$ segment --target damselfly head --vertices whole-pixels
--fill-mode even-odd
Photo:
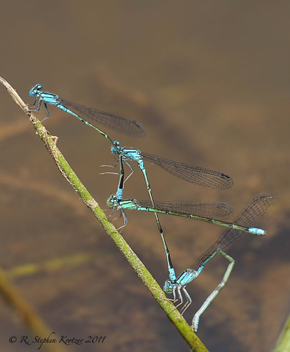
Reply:
[[[116,197],[113,193],[112,196],[111,194],[107,201],[107,203],[106,203],[109,208],[113,208],[115,203]]]
[[[42,90],[42,86],[41,84],[37,84],[30,90],[29,94],[31,97],[35,97],[36,96],[38,92]]]
[[[111,148],[111,152],[115,154],[119,154],[118,152],[120,149],[120,142],[118,141],[114,141],[113,143],[115,147],[112,146]]]
[[[163,289],[165,293],[170,294],[173,292],[173,288],[171,280],[169,280],[169,279],[165,281]]]

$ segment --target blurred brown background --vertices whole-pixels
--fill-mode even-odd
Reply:
[[[147,137],[139,140],[108,132],[124,146],[130,146],[175,160],[223,171],[233,177],[236,186],[228,191],[213,191],[199,188],[175,178],[154,165],[147,165],[155,200],[225,201],[234,206],[237,215],[257,193],[272,192],[277,196],[276,205],[261,225],[268,231],[265,238],[247,237],[228,251],[237,261],[227,285],[201,318],[198,334],[210,351],[236,352],[271,351],[289,310],[289,268],[290,158],[289,154],[290,106],[290,44],[290,2],[174,1],[23,1],[19,0],[1,3],[0,37],[1,41],[0,74],[13,85],[28,104],[33,102],[28,93],[33,84],[42,83],[44,89],[76,102],[138,120],[146,128]],[[71,337],[108,336],[102,345],[69,346],[69,351],[188,351],[188,347],[112,242],[60,174],[25,116],[1,87],[0,94],[0,158],[1,266],[8,271],[27,264],[37,264],[39,269],[35,274],[14,276],[13,281],[26,298],[40,313],[54,332]],[[118,176],[98,174],[108,170],[99,166],[115,163],[107,141],[91,129],[54,107],[49,108],[51,117],[43,123],[52,134],[59,137],[58,145],[75,171],[103,208],[109,195],[115,192]],[[191,220],[162,216],[162,222],[178,274],[190,265],[221,233],[223,229]],[[131,212],[123,235],[161,285],[167,277],[165,258],[153,215]],[[188,288],[194,302],[184,315],[188,322],[220,280],[227,265],[223,258],[216,258]],[[0,346],[3,351],[23,351],[23,345],[8,343],[9,336],[31,335],[2,300],[0,304]],[[125,197],[147,199],[146,188],[137,164],[132,164],[136,172],[125,185]],[[47,263],[66,258],[67,262],[49,269]],[[41,118],[46,115],[43,109],[37,114]]]

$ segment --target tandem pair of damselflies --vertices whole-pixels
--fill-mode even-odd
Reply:
[[[199,274],[207,262],[213,258],[218,252],[229,258],[223,251],[225,246],[229,247],[228,242],[222,238],[235,238],[234,242],[245,232],[261,235],[266,233],[262,230],[257,228],[247,222],[252,210],[256,212],[256,220],[263,215],[263,210],[259,213],[256,209],[263,208],[265,213],[266,206],[261,206],[263,199],[273,199],[273,195],[253,198],[255,199],[236,220],[234,224],[212,218],[214,216],[224,217],[232,212],[231,208],[225,203],[194,203],[190,202],[184,203],[154,202],[151,190],[143,160],[155,163],[170,173],[187,181],[205,187],[223,189],[232,188],[233,180],[226,174],[204,168],[177,162],[151,154],[145,153],[133,148],[121,148],[119,142],[114,141],[103,131],[86,121],[83,116],[114,130],[128,135],[141,137],[146,134],[142,126],[136,121],[110,114],[62,99],[57,95],[42,91],[42,86],[38,83],[30,91],[30,95],[35,98],[34,105],[39,101],[35,109],[39,110],[43,101],[47,114],[46,119],[49,115],[47,104],[54,105],[60,109],[71,114],[87,125],[95,129],[110,142],[112,152],[119,155],[120,169],[120,178],[116,195],[110,197],[108,201],[109,206],[123,210],[124,224],[127,222],[123,209],[131,209],[149,211],[154,213],[166,254],[169,273],[169,277],[164,286],[165,293],[173,293],[174,298],[178,297],[182,303],[181,288],[188,299],[183,311],[192,302],[185,288],[188,283]],[[188,269],[177,278],[171,260],[169,251],[157,213],[161,213],[182,216],[212,223],[229,228],[220,238],[201,258],[202,262],[197,270]],[[143,174],[151,203],[139,202],[135,200],[123,200],[124,172],[123,162],[129,161],[136,161]],[[195,316],[199,317],[213,299],[209,297],[205,308],[202,311],[203,306]],[[221,288],[217,288],[212,295],[216,296]],[[228,278],[230,273],[228,268],[224,278]],[[219,241],[220,246],[213,250]],[[197,327],[198,323],[192,323]],[[217,215],[217,208],[220,214]],[[77,111],[76,113],[70,109]]]
[[[111,138],[103,131],[88,122],[85,118],[89,118],[96,122],[114,130],[132,136],[144,136],[145,132],[143,128],[137,121],[131,120],[94,109],[63,99],[52,93],[42,91],[42,85],[36,84],[29,92],[30,96],[35,97],[34,105],[38,111],[42,103],[44,104],[48,119],[49,115],[47,104],[53,105],[64,111],[69,113],[96,130],[108,140],[111,144],[111,151],[115,154],[119,154],[120,170],[120,178],[114,202],[109,205],[125,209],[125,203],[128,210],[128,200],[123,200],[124,172],[123,161],[126,161],[133,173],[133,170],[128,161],[137,161],[138,166],[143,174],[152,207],[138,207],[138,210],[142,210],[153,211],[155,216],[158,228],[165,250],[169,271],[173,269],[169,251],[157,212],[167,212],[169,205],[171,210],[171,214],[190,217],[198,220],[210,222],[223,226],[231,226],[235,225],[214,218],[215,215],[220,218],[224,218],[232,212],[232,208],[224,203],[208,203],[204,204],[190,203],[167,203],[166,207],[156,207],[145,167],[144,160],[158,165],[175,176],[191,183],[205,187],[216,189],[230,189],[233,185],[233,181],[231,177],[223,173],[209,169],[178,162],[131,148],[123,148],[118,141],[113,142]],[[243,229],[246,231],[262,231],[259,229]],[[126,224],[126,219],[124,214],[124,224]],[[221,215],[221,209],[224,209]]]

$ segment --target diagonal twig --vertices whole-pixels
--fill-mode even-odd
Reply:
[[[201,352],[208,351],[183,318],[172,303],[166,297],[163,291],[140,260],[106,216],[96,201],[81,182],[64,157],[56,145],[56,138],[51,136],[50,134],[37,118],[31,112],[28,107],[23,101],[12,86],[0,76],[0,81],[6,88],[13,99],[28,116],[38,135],[45,145],[55,162],[58,169],[79,195],[82,200],[91,211],[114,242],[154,297],[185,340],[190,345],[192,351]]]

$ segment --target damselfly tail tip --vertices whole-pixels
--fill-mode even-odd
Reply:
[[[256,228],[249,228],[249,232],[256,235],[262,235],[262,236],[266,235],[266,231],[262,229]]]
[[[195,315],[192,321],[191,328],[194,332],[197,332],[199,323],[199,317],[195,317]]]

